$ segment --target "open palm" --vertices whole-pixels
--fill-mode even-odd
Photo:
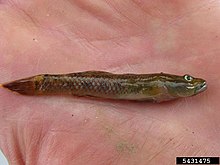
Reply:
[[[45,96],[39,97],[29,97],[11,93],[1,88],[0,93],[0,147],[12,165],[34,164],[73,165],[85,164],[94,165],[118,165],[174,164],[176,156],[217,156],[220,152],[220,113],[219,109],[220,105],[219,79],[220,71],[219,47],[220,39],[220,12],[219,1],[204,0],[186,1],[160,0],[156,1],[126,0],[62,0],[58,1],[50,0],[21,0],[17,1],[11,0],[0,2],[0,80],[3,82],[43,73],[65,73],[90,70],[103,70],[118,73],[145,73],[164,72],[181,75],[188,73],[196,77],[201,77],[207,80],[209,86],[207,91],[195,97],[159,104],[139,102],[114,101],[72,97]]]

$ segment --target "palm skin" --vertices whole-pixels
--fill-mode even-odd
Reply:
[[[1,56],[0,65],[0,81],[4,82],[41,73],[63,73],[90,70],[104,70],[119,73],[145,73],[164,72],[182,75],[188,73],[196,77],[201,77],[207,80],[209,86],[207,91],[195,97],[159,104],[140,102],[115,101],[85,98],[52,96],[32,97],[23,96],[12,93],[4,89],[0,89],[0,147],[12,165],[32,164],[74,165],[85,164],[93,165],[136,164],[140,165],[151,164],[175,164],[175,156],[217,156],[220,152],[220,115],[219,68],[220,62],[219,55],[220,29],[220,9],[218,1],[203,0],[187,1],[160,0],[156,1],[126,0],[70,0],[54,1],[50,0],[10,1],[5,0],[0,3],[0,52]]]

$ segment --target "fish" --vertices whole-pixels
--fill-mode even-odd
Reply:
[[[161,102],[166,101],[193,96],[194,96],[206,90],[207,88],[207,84],[205,80],[201,78],[196,78],[188,74],[181,76],[170,74],[165,73],[139,74],[133,74],[129,73],[123,74],[116,74],[108,72],[102,71],[83,71],[85,72],[80,72],[64,74],[41,74],[34,76],[13,81],[6,83],[1,84],[2,87],[18,93],[24,95],[63,95],[86,96],[118,100],[127,100],[144,101]]]

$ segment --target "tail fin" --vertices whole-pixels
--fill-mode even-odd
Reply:
[[[25,95],[34,95],[35,91],[35,84],[32,77],[28,78],[27,78],[13,81],[8,83],[2,84],[0,85],[3,87],[15,92]]]

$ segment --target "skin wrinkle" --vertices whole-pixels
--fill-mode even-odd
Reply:
[[[31,155],[34,155],[34,159],[36,160],[32,161],[30,158],[30,162],[32,162],[36,161],[37,163],[41,163],[39,162],[40,158],[40,154],[43,150],[42,151],[43,146],[42,143],[45,139],[46,136],[44,132],[43,134],[44,124],[42,124],[42,127],[40,133],[39,138],[40,139],[36,140],[40,142],[36,143],[40,146],[34,150],[37,152],[32,152]],[[40,141],[41,139],[43,141]],[[43,120],[44,122],[44,119]]]
[[[96,41],[93,43],[101,45],[100,49],[101,47],[102,49],[102,44],[105,48],[105,44],[106,46],[111,44],[112,46],[115,43],[117,43],[117,48],[116,46],[115,51],[119,50],[119,51],[124,49],[124,47],[132,45],[135,41],[131,41],[134,40],[138,39],[135,37],[136,38],[130,37],[132,38],[124,39],[117,39],[109,40],[105,42],[98,42]],[[139,62],[140,60],[140,54],[143,53],[150,54],[150,52],[149,51],[139,50],[138,47],[134,49],[136,49],[136,52],[129,58],[122,63],[121,64],[120,68],[125,70],[125,66],[123,65],[130,65],[128,61],[133,61],[131,62],[136,64],[141,62]],[[118,64],[115,64],[113,65],[107,66],[107,68],[112,68],[117,67],[114,65],[117,65],[118,68]],[[106,54],[107,55],[109,54],[108,51],[101,53],[104,55]],[[126,51],[123,51],[122,54],[126,54]],[[142,41],[138,41],[136,42],[140,42]],[[133,60],[130,60],[131,59]]]
[[[143,10],[132,1],[131,0],[127,2],[129,3],[120,3],[121,5],[116,5],[115,7],[117,6],[118,12],[128,19],[129,19],[128,22],[130,21],[131,22],[139,28],[138,32],[144,35],[145,34],[147,34],[147,36],[151,36],[151,34],[149,30],[150,28],[154,29],[158,28],[162,28],[157,26],[157,24],[161,21],[155,17],[154,17],[145,11],[144,13]],[[132,11],[136,11],[135,13],[131,12],[127,12],[127,11],[126,7],[130,5],[132,7],[128,9]],[[140,21],[138,18],[139,17],[141,17],[146,18]],[[124,6],[122,7],[120,9],[120,6]],[[116,1],[119,2],[121,1]],[[122,2],[124,2],[123,0]],[[153,32],[152,30],[151,32]],[[129,18],[130,17],[132,18]],[[155,19],[152,19],[153,18]]]
[[[130,39],[130,38],[143,36],[143,35],[147,33],[144,31],[141,32],[136,33],[129,35],[124,35],[124,34],[122,35],[120,34],[116,36],[112,37],[109,36],[105,38],[100,38],[102,39],[98,38],[89,38],[88,40],[92,42],[96,42],[109,41],[119,40],[120,41],[122,39],[127,40],[125,39]],[[151,34],[148,35],[148,36],[149,37]]]
[[[77,35],[81,34],[79,35],[84,35],[83,37],[80,37],[80,39],[86,39],[88,37],[85,37],[85,35],[79,31],[81,30],[79,29],[75,29],[74,32],[76,35],[78,30],[79,34]],[[58,25],[60,26],[54,26],[56,29],[56,27],[69,26],[71,25],[72,27],[74,24],[75,23],[70,23],[72,24],[68,23],[66,24],[61,25],[63,26]],[[65,36],[67,36],[66,34]],[[24,9],[24,11],[25,11],[25,10]],[[54,29],[53,28],[53,30],[54,30]],[[68,33],[68,35],[69,35],[69,34]]]
[[[98,24],[102,23],[101,24],[100,26],[104,23],[99,21],[101,20],[97,19],[97,17],[94,17],[89,11],[84,9],[85,8],[81,8],[81,6],[76,2],[78,1],[75,2],[74,0],[74,3],[77,3],[79,8],[84,12],[87,12],[89,15],[90,16],[93,18],[96,18],[94,19],[98,20]],[[82,37],[86,38],[90,39],[90,36],[89,38],[87,34],[84,34],[80,32],[80,34],[81,34],[85,35]],[[102,28],[102,30],[105,29],[106,32],[106,29],[110,29],[107,27],[105,28]],[[77,33],[75,32],[76,30],[79,31],[79,27],[78,29],[76,29],[75,28],[74,33]],[[73,26],[73,24],[70,25]],[[116,31],[114,33],[117,31],[113,30],[114,31]],[[71,4],[72,4],[72,3],[71,2]],[[111,29],[112,29],[112,28],[111,27]],[[111,33],[112,33],[112,32],[111,31]],[[86,36],[87,37],[85,37],[85,36]],[[97,36],[96,35],[96,37],[97,37]]]
[[[118,154],[114,154],[113,157],[109,158],[110,161],[111,159],[111,163],[114,163],[116,161],[117,162],[121,157],[122,156],[121,153],[116,153]],[[108,142],[107,144],[102,147],[104,148],[108,148],[109,146]],[[114,149],[113,153],[115,151]],[[112,159],[113,159],[113,160],[112,161]]]
[[[98,50],[100,49],[96,47],[95,44],[88,39],[87,38],[83,33],[78,30],[77,31],[79,32],[75,32],[76,36],[78,35],[78,37],[74,39],[73,38],[73,37],[66,35],[64,31],[63,33],[62,30],[58,30],[58,32],[59,32],[64,36],[71,42],[72,41],[80,43],[82,46],[84,48],[89,51],[91,51],[91,50],[95,53],[99,53],[102,51]],[[49,46],[52,46],[56,44],[57,43],[54,43]],[[59,43],[59,41],[56,42]]]
[[[117,128],[120,128],[118,126],[122,126],[126,124],[130,121],[134,120],[135,117],[134,114],[130,115],[130,114],[127,115],[128,119],[126,120],[121,120],[123,121],[116,124],[117,126]],[[105,124],[102,125],[105,127]],[[121,112],[116,112],[119,113]],[[107,118],[107,117],[106,116],[106,118]],[[113,125],[113,127],[114,127],[114,126]]]
[[[111,18],[112,17],[111,13],[107,13],[112,11],[109,11],[109,8],[105,8],[105,10],[101,10],[99,7],[95,6],[95,7],[91,5],[90,7],[90,3],[80,3],[83,1],[79,0],[70,1],[78,6],[78,7],[87,12],[92,16],[93,16],[94,19],[97,19],[102,23],[108,26],[105,27],[108,28],[109,28],[110,25],[111,29],[113,28],[116,33],[117,29],[114,24],[110,23],[108,22],[110,21],[105,21]],[[101,12],[103,14],[98,14]],[[105,4],[104,2],[103,4]]]
[[[127,152],[127,151],[129,148],[127,148],[128,146],[127,145],[130,145],[130,142],[131,140],[134,139],[135,135],[136,134],[137,130],[135,132],[132,133],[132,136],[129,138],[129,141],[127,141],[126,139],[122,138],[119,134],[116,133],[114,133],[116,136],[119,136],[121,140],[120,141],[123,141],[126,142],[127,144],[125,144],[126,146],[123,146],[126,147],[125,149],[125,151],[122,151],[122,152]],[[121,124],[119,124],[121,126]],[[128,151],[129,153],[130,151]],[[126,121],[127,122],[127,121]],[[123,123],[124,123],[124,122]],[[132,124],[132,123],[131,123]],[[118,138],[117,138],[118,139]],[[127,147],[126,146],[127,146]]]
[[[140,26],[134,21],[124,14],[123,15],[123,11],[122,13],[119,9],[118,10],[115,4],[114,6],[114,1],[112,4],[112,1],[106,0],[105,0],[108,5],[115,11],[123,18],[124,18],[130,22],[134,25],[142,30],[143,28]]]
[[[35,161],[39,163],[40,153],[42,152],[43,154],[43,146],[45,146],[41,143],[47,140],[46,137],[45,133],[46,133],[44,130],[44,125],[45,121],[44,123],[45,119],[45,115],[43,115],[43,120],[41,125],[43,126],[39,128],[41,128],[40,131],[41,129],[39,136],[38,135],[38,139],[35,140],[31,139],[31,141],[35,141],[36,144],[40,146],[36,148],[38,150],[34,151],[36,152],[30,153],[34,155]],[[38,140],[39,142],[39,143],[37,142]],[[29,160],[30,162],[32,161],[30,160]]]
[[[44,29],[43,28],[47,29],[48,28],[48,24],[47,26],[45,21],[44,23],[42,19],[41,21],[41,18],[38,11],[37,13],[36,11],[38,3],[35,3],[34,1],[27,6],[25,4],[18,4],[15,6],[19,7],[17,8],[27,15],[36,26],[36,27],[40,28]],[[48,19],[46,18],[50,16],[47,16],[45,13],[45,17],[42,18],[46,19]],[[48,11],[50,12],[50,7],[48,7],[47,10]],[[49,1],[46,1],[45,5],[49,5],[46,3]],[[53,14],[58,14],[54,12],[56,12],[57,11],[52,11],[55,13]],[[30,14],[27,13],[29,12]],[[23,5],[23,7],[21,6]],[[40,2],[39,3],[40,5]]]
[[[127,154],[134,154],[137,152],[133,150],[137,150],[138,148],[134,142],[133,144],[132,141],[134,141],[135,135],[137,135],[138,129],[137,129],[132,132],[132,136],[129,137],[129,140],[125,140],[125,139],[121,141],[121,140],[116,144],[116,149],[119,148],[117,145],[120,145],[120,143],[122,148],[121,150],[123,151],[118,150],[120,151],[117,151],[125,154],[129,153]],[[134,147],[131,147],[135,145],[137,147],[132,148]],[[132,153],[133,152],[135,153]]]
[[[91,160],[96,159],[94,158],[98,155],[100,155],[99,152],[99,150],[95,148],[96,149],[93,153],[92,151],[92,155],[91,153],[89,157],[91,158]],[[105,143],[103,146],[103,148],[109,148],[109,143]],[[87,162],[88,164],[89,162],[89,158]],[[116,154],[115,156],[117,156]]]
[[[89,52],[91,50],[95,53],[101,53],[101,50],[96,46],[94,45],[96,44],[94,44],[88,40],[86,39],[84,40],[86,40],[85,44],[82,43],[84,42],[80,43],[85,46],[83,47],[86,48],[87,46]],[[86,43],[87,43],[87,44],[86,45]]]
[[[72,41],[73,37],[74,39],[74,41],[83,40],[85,40],[85,35],[83,36],[79,35],[84,33],[80,32],[79,27],[78,29],[74,23],[66,23],[68,24],[64,24],[56,26],[49,28],[53,31],[57,31],[60,32],[64,36],[71,41]],[[68,34],[65,33],[64,28],[68,28],[66,27],[70,28],[70,27],[72,28],[71,33],[69,31]]]
[[[125,107],[125,103],[129,103],[125,101],[124,103],[123,101],[121,102],[110,101],[106,103],[102,103],[100,99],[100,101],[96,100],[97,101],[96,105],[98,102],[100,106],[104,106],[108,111],[114,111],[112,112],[116,111],[118,113],[122,113],[122,112],[117,110],[119,109],[123,109],[123,113],[123,114],[134,115],[140,114],[137,110],[141,107],[141,106],[139,106],[136,102],[136,106],[134,103],[135,106],[134,109],[137,109],[135,110],[132,109],[134,108],[130,108],[126,106]],[[146,116],[151,119],[155,119],[160,120],[157,118],[155,118],[151,116]],[[109,106],[114,109],[110,110],[112,109],[108,109],[105,107],[110,107]],[[143,106],[149,106],[145,103],[146,104],[142,105]]]
[[[137,64],[132,64],[132,66],[128,63],[126,63],[125,65],[127,69],[128,67],[127,71],[128,70],[131,72],[135,73],[135,70],[133,66]]]
[[[209,137],[204,137],[198,133],[194,133],[196,134],[193,134],[194,140],[195,138],[200,139],[197,141],[201,140],[199,141],[209,141],[210,140]],[[184,125],[181,127],[178,126],[178,129],[181,130],[183,131],[181,132],[186,132],[183,130],[186,130],[187,128],[188,132],[194,132],[194,130],[190,129],[191,128],[186,125]],[[215,146],[214,144],[213,147]],[[211,122],[213,122],[212,120]],[[217,146],[217,143],[216,144]]]
[[[120,126],[122,126],[128,122],[134,119],[134,117],[129,117],[129,118],[125,120],[118,124]]]
[[[140,0],[131,0],[132,3],[137,6],[138,9],[139,7],[139,11],[140,10],[146,14],[147,15],[154,19],[156,18],[160,18],[156,15],[150,14],[152,13],[147,10],[143,9],[142,5],[141,7],[141,1],[140,3],[136,2]]]
[[[76,158],[81,154],[78,154],[73,157]],[[79,153],[84,152],[87,150],[84,150]],[[88,148],[88,147],[87,146],[87,148]]]
[[[125,48],[127,46],[122,44],[122,43],[112,40],[111,42],[116,44],[118,46],[122,48]]]
[[[98,52],[96,51],[100,52],[100,51],[93,43],[89,41],[85,35],[78,29],[76,33],[75,31],[76,37],[78,34],[78,38],[74,39],[74,41],[77,41],[81,43],[80,44],[85,48],[88,48],[88,50],[92,50]],[[85,44],[85,42],[82,41],[87,41],[86,42]],[[81,42],[79,41],[81,41],[83,42]]]
[[[124,133],[122,131],[118,132],[118,126],[116,131],[114,131],[115,129],[111,132],[111,135],[114,135],[114,139],[116,136],[118,140],[121,141],[128,142],[126,143],[130,144],[130,142],[134,137],[137,131],[136,129],[134,132],[134,134],[133,132],[131,137],[129,137],[129,140],[126,140],[121,134],[126,134],[126,131],[124,131]],[[106,123],[102,122],[103,127],[105,127]],[[132,126],[132,123],[131,124]]]
[[[174,145],[177,146],[174,148],[178,147],[177,148],[181,145],[183,144],[181,142],[180,144],[180,140],[178,140],[177,141],[177,137],[181,136],[179,137],[183,137],[184,136],[176,135],[177,136],[170,138],[172,139],[168,138],[167,137],[167,142],[166,143],[162,145],[162,149],[160,149],[159,153],[158,151],[156,155],[155,156],[155,152],[153,155],[152,153],[153,157],[150,157],[152,158],[148,160],[153,161],[154,158],[155,160],[155,157],[160,154],[160,153],[166,149],[167,149],[171,148],[166,146],[171,142],[175,140],[173,139],[176,139],[175,141],[178,142],[177,144],[179,143],[179,145]],[[172,145],[173,147],[173,142]],[[161,146],[160,144],[159,146]]]
[[[126,155],[127,157],[128,155],[123,152],[118,152],[117,155],[118,153],[118,158],[117,156],[113,163],[115,162],[115,165],[120,164],[121,161],[126,160]],[[130,156],[129,154],[129,158]]]
[[[26,139],[27,135],[26,137],[27,131],[27,124],[23,124],[26,122],[21,121],[23,122],[18,123],[16,127],[16,132],[19,132],[20,128],[21,127],[23,126],[24,127],[22,131],[20,131],[21,132],[21,136],[20,140],[17,141],[19,147],[21,152],[22,152],[22,159],[25,163],[27,159],[26,160],[27,154],[27,137]]]
[[[175,148],[185,148],[181,151],[180,155],[189,155],[190,152],[191,154],[191,152],[196,150],[194,150],[194,146],[195,147],[199,149],[195,151],[203,151],[204,151],[203,147],[204,145],[202,144],[208,142],[206,141],[207,142],[202,142],[201,144],[200,140],[201,141],[200,139],[194,140],[192,142],[193,146],[192,148],[192,145],[189,145],[185,144],[184,136],[185,138],[185,139],[189,137],[186,137],[186,134],[182,134],[184,135],[179,137],[181,137],[181,140],[176,141],[178,142],[177,144],[179,145],[175,145]],[[192,155],[196,156],[200,156],[199,155],[195,155],[195,153],[192,153]],[[214,147],[214,146],[209,147],[211,148],[212,151]],[[206,154],[203,153],[205,156]],[[209,154],[207,154],[207,155],[211,155]]]
[[[28,14],[28,12],[27,12],[24,9],[20,8],[16,5],[16,8],[19,9],[19,11],[21,11],[24,14],[24,18],[27,17],[27,19],[29,19],[29,20],[26,20],[26,22],[29,22],[29,20],[31,21],[35,27],[39,27],[40,26],[40,23],[32,16],[30,14]],[[18,11],[18,10],[17,11]]]
[[[73,160],[81,156],[81,154],[86,153],[87,150],[88,152],[90,145],[91,147],[91,144],[87,144],[85,148],[85,144],[83,147],[80,147],[84,149],[80,150],[80,153],[78,150],[77,153],[74,154],[74,157],[72,154],[71,159],[71,160],[75,161]]]
[[[213,0],[212,1],[208,1],[208,3],[205,3],[207,2],[201,4],[201,3],[196,4],[199,6],[193,6],[193,8],[189,8],[190,12],[186,12],[181,15],[178,16],[180,17],[175,18],[172,20],[171,20],[169,24],[172,25],[170,24],[175,24],[177,22],[182,20],[186,18],[187,19],[191,18],[189,17],[200,12],[204,9],[208,8],[209,6],[206,5],[210,5],[210,6],[217,1]]]
[[[135,67],[140,65],[138,64],[141,64],[141,59],[137,59],[133,61],[128,63],[129,62],[121,63],[121,65],[119,68],[118,65],[111,65],[104,69],[106,70],[110,70],[115,72],[116,73],[121,72],[121,70],[125,70],[129,73],[135,73],[134,71],[130,70],[131,65],[133,68],[137,68]],[[129,69],[127,69],[127,67],[129,64]],[[122,72],[122,73],[126,73],[124,72],[126,71]],[[141,71],[140,73],[142,73]]]
[[[132,65],[136,65],[141,62],[141,60],[140,56],[137,56],[137,57],[133,55],[133,56],[128,57],[130,56],[125,57],[125,60],[120,62],[120,64],[122,66],[118,67],[118,65],[119,63],[113,63],[106,66],[105,64],[104,69],[104,70],[108,70],[106,69],[112,70],[119,69],[120,71],[118,72],[121,72],[121,69],[126,70],[126,68],[125,68],[128,64],[134,66]],[[128,72],[132,72],[128,70],[126,71],[125,71],[122,73]],[[131,61],[132,59],[132,62],[127,62],[130,61]],[[101,70],[103,70],[102,68]]]
[[[98,151],[98,149],[94,149],[93,152],[89,152],[89,156],[91,159],[90,161],[87,157],[85,158],[86,160],[85,164],[87,164],[91,163],[91,160],[93,160],[95,156],[93,155],[97,155],[96,154]],[[74,160],[73,159],[73,161],[74,161]]]
[[[114,37],[102,38],[104,39],[96,38],[89,38],[86,36],[82,37],[84,38],[80,37],[78,38],[83,39],[88,38],[87,41],[89,42],[90,41],[94,42],[99,41],[104,41],[102,40],[107,41],[114,39],[118,39],[125,38],[130,37],[128,38],[135,36],[140,36],[144,33],[146,33],[144,31],[138,34],[135,34],[127,36],[118,36],[118,35]],[[81,33],[80,33],[81,35],[83,34]],[[70,23],[69,25],[71,25]]]
[[[73,41],[78,41],[78,38],[74,39],[72,36],[72,35],[67,34],[64,30],[54,27],[55,28],[49,27],[47,30],[50,32],[57,32],[56,35],[58,33],[59,34],[63,37],[70,42]],[[58,41],[54,43],[59,43],[59,41]]]
[[[114,160],[112,161],[112,165],[114,165],[115,162],[115,165],[117,165],[120,160],[121,159],[123,155],[120,153],[116,155]]]
[[[201,8],[202,10],[204,6],[205,8],[206,3],[201,5],[200,7],[200,3],[199,2],[198,7],[193,7],[195,8],[191,11],[190,9],[190,12],[186,13],[188,12],[186,12],[178,16],[176,16],[172,19],[168,21],[168,24],[167,22],[165,27],[164,25],[159,27],[160,29],[164,29],[162,30],[158,30],[158,34],[156,35],[161,36],[162,34],[162,36],[164,35],[163,32],[168,30],[169,29],[170,29],[178,25],[179,22],[182,22],[180,21],[184,19],[187,18],[185,19],[190,19],[190,16],[194,15],[193,14],[201,12]],[[216,2],[214,0],[211,2]],[[213,3],[209,3],[211,4]],[[187,20],[183,20],[185,21]]]
[[[145,133],[144,131],[144,138],[145,136],[144,141],[140,148],[140,153],[144,148],[146,143],[149,138],[148,139],[149,135],[148,135],[154,123],[154,121],[152,121],[148,127],[148,129],[146,129]]]
[[[130,73],[135,73],[135,68],[137,68],[141,63],[141,61],[136,61],[138,62],[128,62],[130,63],[126,62],[128,63],[123,63],[120,67],[116,66],[112,66],[105,69],[106,70],[110,70],[114,72],[112,73],[119,73],[123,70],[124,73],[126,71]]]
[[[135,135],[137,135],[137,134],[141,128],[136,128],[136,124],[135,121],[131,122],[129,126],[131,129],[134,125],[135,127],[131,133],[130,134],[130,129],[128,133],[127,130],[125,134],[127,134],[127,135],[131,134],[130,138],[129,136],[129,141],[127,142],[130,142],[134,141],[135,143],[134,137],[135,139]],[[133,120],[134,120],[134,119],[133,118]],[[128,124],[129,124],[129,123],[128,122]],[[131,144],[132,144],[133,143],[131,143]]]
[[[193,133],[193,137],[195,137],[192,139],[196,139],[195,142],[200,141],[209,141],[208,137],[207,139],[203,137],[199,134],[197,133]],[[183,127],[178,129],[183,130],[181,132],[185,133],[190,132],[190,133],[195,131],[192,130],[188,127]],[[217,145],[217,142],[216,145],[214,143],[213,146],[214,147]],[[188,130],[189,131],[185,132],[186,128]]]
[[[115,155],[112,159],[112,157],[108,158],[105,162],[106,165],[114,165],[114,162],[118,159],[119,155]]]
[[[54,141],[53,136],[54,138],[53,134],[51,138],[51,134],[49,134],[47,140],[48,138],[49,142],[47,145],[46,150],[48,150],[49,154],[47,155],[55,155],[55,152],[58,150],[53,150],[54,147],[55,149],[57,145],[57,148],[59,148],[59,144],[54,144]],[[49,157],[47,157],[46,159],[48,162]],[[46,142],[47,141],[43,142],[46,143]]]
[[[156,152],[155,154],[155,152],[151,154],[153,156],[147,156],[151,158],[149,160],[148,158],[148,163],[154,161],[156,162],[157,157],[160,156],[161,153],[167,149],[174,148],[173,143],[174,139],[177,139],[175,138],[179,137],[179,135],[176,136],[171,138],[167,138],[166,140],[167,142],[165,144],[159,145],[161,149],[158,151],[154,149]],[[179,143],[180,141],[179,140],[174,140]],[[170,144],[171,142],[172,144]],[[171,147],[169,147],[170,145]]]
[[[101,154],[99,152],[101,151],[95,148],[95,152],[94,150],[92,150],[92,154],[89,155],[90,160],[91,158],[90,162],[89,160],[86,162],[91,163],[91,160],[93,160],[98,156]],[[103,143],[101,144],[105,144],[101,147],[107,149],[112,146],[109,146],[109,143]],[[102,161],[101,159],[100,163],[103,164],[101,163]],[[109,154],[108,153],[108,155],[109,155]],[[116,154],[116,156],[117,156],[117,155]],[[106,161],[105,160],[105,162],[106,162]]]
[[[147,160],[149,164],[151,162],[165,150],[170,147],[167,147],[169,143],[170,145],[171,141],[169,140],[164,144],[162,145],[160,150],[156,153],[153,155],[155,156],[153,156],[149,159]]]
[[[40,27],[40,23],[35,19],[37,18],[35,18],[24,9],[21,8],[23,7],[18,6],[20,5],[13,2],[15,1],[11,1],[10,6],[14,8],[15,8],[16,11],[22,13],[21,15],[24,15],[22,16],[25,22],[29,24],[31,22],[33,26],[38,28]]]
[[[115,158],[113,162],[112,161],[113,165],[114,165],[115,162],[115,165],[120,164],[118,163],[122,160],[120,159],[123,159],[123,153],[118,153],[118,156],[116,157]]]
[[[35,66],[36,70],[35,68],[36,72],[39,72],[40,65],[42,58],[41,54],[40,56],[38,56],[37,60],[35,61],[37,61],[35,65]]]
[[[11,133],[12,133],[10,137],[9,138],[12,144],[13,145],[9,146],[10,150],[9,148],[10,152],[13,152],[17,155],[12,154],[13,157],[11,157],[11,153],[9,159],[13,161],[10,162],[18,162],[22,164],[26,164],[24,163],[25,161],[24,156],[22,152],[21,145],[20,147],[19,139],[18,141],[15,134],[18,131],[12,128]],[[13,147],[13,149],[10,148]]]
[[[40,129],[41,131],[40,131],[40,134],[38,135],[38,138],[37,138],[33,140],[32,138],[31,141],[33,141],[33,143],[34,143],[34,140],[35,140],[35,142],[36,144],[39,145],[39,148],[37,148],[35,149],[35,152],[30,152],[30,155],[34,155],[35,160],[37,162],[39,161],[39,158],[40,158],[40,152],[43,147],[43,146],[41,141],[44,141],[45,140],[44,121],[45,121],[45,117],[43,117],[43,121],[42,124],[41,124],[42,126],[40,126]],[[30,159],[30,163],[32,160]],[[35,144],[33,144],[35,146]],[[44,131],[44,134],[43,131]],[[31,147],[30,150],[31,150]],[[38,127],[39,128],[39,127]],[[30,156],[31,157],[31,156]],[[34,162],[34,161],[33,161]]]
[[[117,9],[111,2],[106,0],[106,2],[115,12],[116,10],[116,12],[120,17],[125,18],[125,21],[126,20],[131,23],[137,27],[141,29],[141,30],[140,32],[139,30],[136,34],[132,34],[132,33],[129,35],[136,35],[141,33],[145,33],[146,32],[142,32],[143,30],[144,29],[140,28],[141,27],[137,24],[131,19],[128,19],[130,18],[125,15],[121,13],[123,12],[119,12],[121,11]],[[122,21],[122,20],[118,18],[117,20],[120,21],[120,26],[118,26],[118,28],[122,30],[119,31],[122,32],[123,35],[124,29],[121,29],[122,28],[121,24],[124,24],[124,21]]]
[[[92,47],[97,48],[90,42],[88,41],[90,40],[87,40],[90,45],[92,45]],[[84,38],[85,38],[85,37],[84,36]],[[52,45],[51,44],[51,46],[52,46]]]
[[[210,140],[210,139],[202,137],[201,135],[197,134],[193,134],[194,138],[197,138],[198,141],[205,141],[206,142]],[[219,148],[220,146],[218,142],[215,143],[209,146],[212,146],[209,148]]]

